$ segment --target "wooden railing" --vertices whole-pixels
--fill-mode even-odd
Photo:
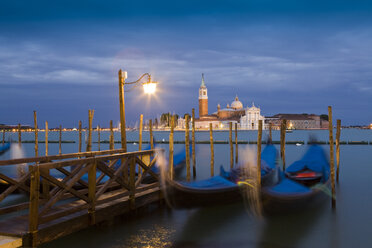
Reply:
[[[161,149],[125,153],[120,149],[97,152],[90,152],[31,158],[0,161],[0,167],[7,165],[26,164],[29,170],[24,175],[18,178],[11,178],[0,171],[0,178],[8,184],[7,188],[0,194],[0,202],[16,191],[21,191],[29,196],[29,201],[0,208],[0,216],[28,209],[28,231],[35,243],[39,226],[82,211],[88,211],[90,224],[96,223],[95,212],[97,207],[115,200],[128,197],[131,209],[135,207],[135,196],[136,192],[154,187],[159,187],[159,176],[150,169],[155,165],[158,152],[165,152]],[[142,184],[144,178],[153,183]]]

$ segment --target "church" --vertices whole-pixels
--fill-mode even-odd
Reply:
[[[209,124],[212,123],[213,129],[225,129],[229,127],[229,123],[232,122],[234,126],[237,122],[239,129],[254,130],[258,130],[258,121],[262,120],[264,124],[264,119],[260,112],[261,110],[252,103],[251,107],[244,107],[237,95],[234,100],[224,108],[221,108],[220,104],[217,105],[217,111],[211,114],[208,114],[208,93],[204,78],[204,74],[202,74],[202,81],[199,90],[199,118],[195,118],[195,129],[209,129]]]

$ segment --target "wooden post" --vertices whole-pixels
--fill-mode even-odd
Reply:
[[[332,207],[334,210],[336,206],[335,195],[335,178],[334,159],[334,147],[333,132],[332,113],[332,107],[328,105],[329,128],[329,135],[330,153],[331,180],[332,196]]]
[[[129,194],[130,206],[131,209],[135,209],[135,168],[136,162],[135,157],[131,157],[133,158],[129,158],[127,159],[131,159],[130,166],[129,186],[130,190]]]
[[[169,167],[170,179],[173,180],[174,178],[174,173],[173,158],[174,150],[173,146],[174,130],[174,122],[175,120],[174,115],[172,115],[171,120],[170,126],[171,126],[169,138]]]
[[[262,120],[259,120],[258,130],[257,147],[257,183],[258,183],[257,185],[260,189],[261,185],[261,152],[262,134]]]
[[[237,165],[238,161],[238,136],[237,127],[237,123],[235,123],[235,162]]]
[[[336,160],[337,170],[337,174],[336,179],[337,177],[337,184],[339,181],[339,172],[340,156],[340,141],[341,125],[341,120],[339,119],[337,120],[337,124],[336,141]]]
[[[190,175],[191,177],[190,168],[190,148],[189,131],[189,116],[188,113],[185,117],[185,140],[186,164],[186,170],[187,174],[186,177],[187,181],[190,181]]]
[[[211,175],[213,178],[214,174],[214,149],[213,138],[212,123],[208,123],[211,125],[209,125],[210,133],[210,139],[211,155]]]
[[[113,150],[114,148],[114,137],[113,126],[113,122],[114,121],[110,120],[110,136],[109,140],[110,146],[110,150]]]
[[[269,126],[269,138],[271,142],[272,140],[272,124],[270,121]]]
[[[94,110],[89,110],[89,119],[88,130],[89,128],[88,133],[88,137],[87,150],[85,151],[92,151],[92,122],[94,114]]]
[[[50,189],[49,184],[46,180],[43,180],[42,185],[43,198],[45,199],[49,199],[49,193]],[[45,156],[48,156],[48,131],[49,131],[48,127],[48,123],[46,120],[45,125]],[[49,169],[43,169],[45,173],[49,175]]]
[[[96,193],[96,162],[93,162],[90,166],[88,173],[88,189],[89,207],[88,211],[90,223],[92,225],[96,223],[95,213]]]
[[[21,125],[19,122],[18,127],[18,142],[20,146],[22,142],[21,139]]]
[[[139,133],[139,149],[137,150],[141,151],[142,149],[142,140],[143,124],[143,116],[141,113],[140,118]],[[138,173],[141,174],[142,172],[142,167],[138,165]],[[142,161],[142,156],[140,157],[141,159]]]
[[[229,122],[229,137],[230,153],[230,168],[233,168],[234,162],[233,153],[233,149],[232,134],[232,122]]]
[[[83,122],[79,121],[79,143],[78,152],[81,153],[82,149],[82,123]]]
[[[142,147],[142,140],[143,124],[143,116],[141,113],[140,117],[139,132],[139,151],[141,151]]]
[[[154,143],[153,136],[152,127],[153,129],[152,119],[150,119],[149,122],[149,127],[150,141],[150,145],[152,151],[154,148]]]
[[[283,172],[285,169],[285,144],[286,128],[286,119],[283,119],[281,125],[281,137],[280,141],[281,147],[280,146],[281,150],[281,155],[283,166]]]
[[[4,146],[5,140],[5,129],[3,129],[2,132],[3,136],[2,143]]]
[[[40,173],[38,164],[33,165],[28,168],[31,169],[30,184],[30,190],[29,211],[29,232],[31,240],[29,245],[32,247],[36,247],[37,246],[38,236],[37,238],[38,230],[39,208],[39,197],[40,177]]]
[[[97,132],[98,136],[98,142],[97,140],[98,144],[98,151],[100,151],[100,144],[101,140],[100,135],[100,127],[98,124],[97,129],[98,134]]]
[[[60,124],[59,131],[59,155],[63,154],[62,153],[62,127]]]
[[[34,123],[35,139],[35,157],[38,157],[38,132],[37,119],[37,115],[35,110],[34,113]]]
[[[125,114],[125,110],[124,91],[125,80],[126,75],[123,76],[121,68],[118,73],[119,73],[119,102],[120,110],[121,130],[121,138],[122,150],[123,148],[125,153],[127,151],[126,138],[126,133]]]
[[[49,131],[48,127],[48,123],[46,120],[45,125],[45,156],[48,156],[48,131]]]
[[[196,165],[195,148],[195,110],[193,107],[192,112],[192,153],[193,169],[193,176],[195,179],[196,175]]]

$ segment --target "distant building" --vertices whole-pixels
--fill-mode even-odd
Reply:
[[[228,128],[230,122],[234,124],[234,126],[236,122],[240,128],[251,129],[258,129],[258,120],[264,120],[264,117],[260,115],[260,108],[255,107],[255,106],[244,108],[242,104],[237,95],[231,104],[227,104],[226,108],[221,109],[220,103],[217,106],[217,111],[212,114],[208,114],[208,96],[207,89],[204,78],[204,74],[202,74],[202,81],[199,90],[199,118],[195,119],[195,129],[208,129],[211,122],[213,129],[221,129]],[[178,121],[178,128],[185,128],[185,120],[180,118]]]
[[[207,116],[208,114],[208,98],[207,89],[204,80],[204,74],[202,74],[202,82],[199,91],[199,117]]]
[[[271,124],[274,129],[279,129],[282,120],[285,119],[287,120],[287,128],[290,129],[324,129],[328,128],[328,121],[323,119],[321,119],[319,115],[311,114],[277,114],[271,117],[266,117],[266,125],[270,125]]]
[[[253,102],[252,105],[252,107],[247,107],[245,111],[245,115],[241,117],[240,122],[240,127],[243,129],[254,130],[258,130],[258,126],[259,120],[262,120],[263,124],[263,129],[266,129],[264,124],[265,122],[265,117],[260,114],[260,108],[256,107]]]

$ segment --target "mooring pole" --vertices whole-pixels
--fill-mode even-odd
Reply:
[[[281,155],[283,166],[283,171],[285,171],[285,144],[286,128],[286,119],[283,119],[281,125],[281,141],[280,139],[281,147]]]
[[[239,124],[235,123],[235,162],[237,165],[238,161],[238,130],[237,125]]]
[[[230,168],[233,168],[234,164],[233,149],[232,134],[232,122],[229,122],[229,138],[230,154]]]
[[[257,147],[257,183],[258,183],[257,185],[260,189],[261,185],[261,152],[262,134],[262,120],[259,120],[258,130]]]
[[[59,155],[63,154],[62,153],[62,127],[60,124],[59,131]]]
[[[35,110],[34,113],[34,124],[35,140],[35,157],[38,157],[38,133],[37,118],[37,114]]]
[[[271,142],[272,140],[272,124],[270,121],[269,126],[269,138]]]
[[[337,184],[339,181],[339,173],[340,157],[340,141],[341,125],[341,120],[339,119],[337,120],[337,124],[336,141],[336,158],[337,170],[337,174],[336,179],[337,177]]]
[[[141,151],[142,147],[142,140],[143,124],[143,116],[141,113],[140,117],[139,132],[139,151]]]
[[[152,127],[153,129],[152,119],[150,119],[149,122],[149,127],[150,141],[150,145],[152,151],[154,148],[153,132]]]
[[[210,140],[211,156],[211,175],[213,178],[214,174],[214,151],[213,136],[212,123],[209,123],[210,135]]]
[[[124,88],[126,76],[126,72],[124,72],[124,76],[122,70],[120,69],[118,73],[119,75],[119,102],[120,110],[121,130],[121,138],[122,150],[123,148],[125,153],[127,151],[126,138],[126,132],[125,113],[125,109],[124,92]]]
[[[139,149],[137,150],[141,151],[142,149],[142,140],[143,124],[143,116],[141,113],[140,118],[139,133]],[[141,174],[142,174],[142,167],[138,165],[138,173]],[[140,157],[142,161],[142,156],[140,156]]]
[[[197,177],[196,176],[196,165],[195,148],[195,110],[196,109],[192,108],[192,153],[193,169],[193,178]]]
[[[113,126],[113,122],[114,121],[110,120],[110,135],[109,142],[110,146],[109,144],[110,148],[108,149],[113,150],[114,148],[114,137]]]
[[[45,180],[43,180],[42,184],[42,188],[43,196],[45,199],[49,199],[49,189],[50,191],[49,183]],[[48,125],[48,121],[46,121],[45,124],[45,156],[48,156],[48,130],[49,132]],[[50,170],[48,169],[42,169],[45,173],[49,175],[50,174]]]
[[[186,161],[186,165],[187,177],[186,175],[187,181],[190,181],[191,174],[190,171],[190,148],[189,131],[189,116],[188,113],[185,117],[185,143]]]
[[[22,142],[21,139],[21,125],[19,122],[18,127],[18,142],[20,146]]]
[[[2,143],[4,146],[5,140],[5,129],[3,129],[2,132],[3,136]]]
[[[46,121],[45,124],[45,156],[48,156],[48,130],[49,132],[48,125],[48,121]]]
[[[100,134],[100,127],[98,124],[97,128],[98,140],[98,151],[100,151],[100,145],[101,141]]]
[[[336,206],[335,193],[335,178],[334,159],[334,146],[333,133],[332,114],[332,107],[328,105],[329,126],[329,134],[330,152],[330,160],[331,178],[332,196],[332,207],[334,210]]]
[[[169,167],[170,179],[173,180],[174,178],[174,173],[173,158],[174,150],[173,146],[174,130],[174,122],[175,120],[174,115],[172,115],[171,120],[170,126],[171,126],[169,138]]]
[[[92,151],[92,122],[94,114],[94,110],[89,110],[89,120],[88,129],[89,127],[88,134],[88,138],[87,151]]]
[[[82,123],[83,122],[79,121],[79,143],[78,152],[81,153],[82,149]]]

